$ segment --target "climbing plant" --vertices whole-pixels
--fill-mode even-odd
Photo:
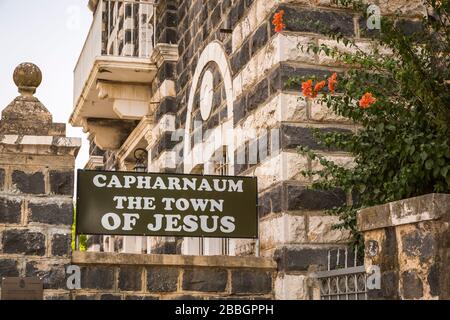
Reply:
[[[356,213],[359,209],[434,192],[450,193],[450,41],[449,0],[426,0],[427,14],[412,32],[401,15],[381,17],[380,30],[370,31],[372,44],[371,49],[361,48],[356,41],[337,32],[326,30],[327,35],[346,49],[341,49],[331,46],[312,43],[303,46],[298,49],[335,58],[345,71],[331,74],[323,79],[314,77],[289,80],[300,83],[304,99],[314,99],[338,115],[349,119],[358,126],[356,132],[322,132],[314,129],[315,138],[323,145],[347,152],[354,157],[353,165],[344,167],[307,148],[299,147],[299,152],[322,165],[320,169],[303,171],[304,176],[315,177],[312,187],[318,189],[341,189],[353,197],[351,203],[331,210],[330,214],[339,216],[341,222],[334,227],[349,229],[353,235],[353,243],[361,243],[361,238],[356,229]],[[367,19],[367,6],[360,1],[338,0],[335,5],[351,6]],[[273,23],[279,32],[284,28],[283,12],[277,13]]]

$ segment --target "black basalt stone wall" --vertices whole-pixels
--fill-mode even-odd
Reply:
[[[178,10],[178,35],[179,39],[178,44],[180,57],[177,66],[178,80],[176,84],[178,109],[177,118],[177,126],[181,128],[185,127],[186,111],[192,77],[195,71],[200,54],[209,43],[215,40],[221,42],[230,58],[232,56],[231,31],[238,21],[243,18],[246,12],[254,1],[252,0],[195,0],[191,1],[185,0],[181,0]],[[214,102],[215,106],[219,106],[223,100],[223,91],[220,78],[215,77],[216,80],[214,94]],[[255,46],[259,46],[261,41],[255,39]],[[260,38],[264,38],[265,31],[261,31]],[[217,124],[218,118],[213,118],[214,124]],[[214,66],[210,66],[215,72]]]

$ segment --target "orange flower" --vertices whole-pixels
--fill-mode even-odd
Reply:
[[[336,88],[337,82],[337,73],[333,73],[333,74],[328,80],[328,88],[331,93],[334,93]]]
[[[286,26],[283,21],[283,17],[285,13],[285,11],[283,10],[278,11],[280,12],[275,13],[272,23],[273,24],[275,28],[275,32],[278,33],[284,30]]]
[[[310,79],[307,81],[302,83],[302,92],[305,97],[312,97],[313,93],[312,83],[312,79]]]
[[[313,89],[313,81],[314,80],[310,79],[307,81],[302,83],[302,92],[305,97],[313,98],[317,97],[318,94],[320,90],[321,90],[325,87],[326,83],[326,81],[325,80],[317,83],[316,84]]]
[[[314,91],[317,96],[317,93],[325,87],[326,83],[326,81],[324,80],[320,82],[315,85]]]
[[[360,108],[365,109],[369,108],[369,107],[375,103],[376,103],[377,99],[373,97],[372,93],[366,92],[368,93],[365,93],[359,102],[359,104]]]

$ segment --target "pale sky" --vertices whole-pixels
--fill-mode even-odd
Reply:
[[[87,7],[88,0],[0,0],[0,109],[4,108],[18,95],[17,88],[12,79],[12,75],[16,66],[22,62],[32,62],[39,66],[43,74],[43,80],[36,95],[52,114],[55,122],[67,123],[67,135],[73,137],[83,137],[83,146],[77,158],[77,167],[82,169],[88,158],[88,141],[80,128],[72,128],[68,122],[73,106],[73,71],[87,34],[92,20],[92,13]]]

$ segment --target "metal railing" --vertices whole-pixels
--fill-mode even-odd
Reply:
[[[316,272],[314,276],[318,280],[320,287],[320,296],[321,300],[368,300],[367,275],[364,265],[360,264],[358,257],[357,250],[351,252],[347,249],[340,249],[330,250],[328,253],[328,261],[327,270]]]
[[[100,0],[95,11],[94,18],[86,40],[74,71],[74,105],[76,104],[87,81],[97,59],[103,56],[143,58],[149,58],[156,42],[156,6],[153,1],[135,0]]]

